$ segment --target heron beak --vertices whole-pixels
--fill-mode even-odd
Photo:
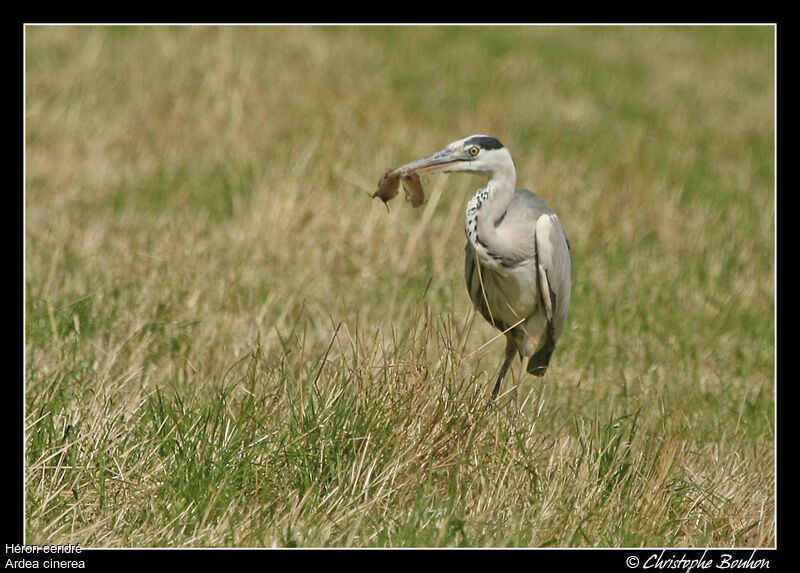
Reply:
[[[416,161],[404,165],[396,170],[404,174],[414,172],[421,174],[436,172],[447,172],[456,163],[469,159],[469,156],[461,149],[452,150],[447,148]]]

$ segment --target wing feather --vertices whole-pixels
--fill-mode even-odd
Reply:
[[[541,290],[541,297],[548,319],[553,325],[555,339],[559,337],[566,321],[571,293],[571,260],[570,251],[566,235],[555,213],[547,213],[540,216],[537,221],[535,235],[536,239],[537,267]]]

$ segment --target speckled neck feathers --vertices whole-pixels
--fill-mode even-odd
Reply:
[[[508,266],[508,261],[497,242],[497,228],[501,224],[515,191],[516,175],[513,162],[509,161],[507,168],[493,173],[487,185],[477,191],[469,202],[466,209],[465,228],[466,236],[475,250],[482,264],[495,268],[500,268]]]

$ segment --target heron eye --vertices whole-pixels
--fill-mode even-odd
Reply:
[[[471,156],[475,156],[479,153],[479,149],[477,146],[473,146],[469,148],[469,153]]]

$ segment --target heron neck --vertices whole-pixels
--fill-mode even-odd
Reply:
[[[499,252],[497,241],[498,237],[497,226],[498,222],[504,215],[515,193],[516,181],[516,172],[512,169],[493,174],[486,187],[487,197],[479,211],[477,222],[477,234],[481,242],[485,244],[489,251]]]

